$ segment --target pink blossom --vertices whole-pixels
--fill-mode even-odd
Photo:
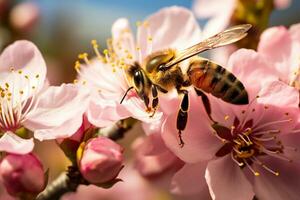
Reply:
[[[14,29],[16,29],[23,32],[27,32],[31,30],[37,22],[40,16],[40,10],[36,4],[32,2],[24,2],[26,3],[22,3],[15,5],[10,13],[10,21]]]
[[[283,26],[273,27],[266,30],[262,33],[258,47],[258,52],[265,60],[269,62],[268,67],[272,70],[270,74],[277,77],[281,80],[290,85],[297,88],[298,90],[300,89],[299,76],[300,59],[299,55],[300,47],[300,24],[296,24],[287,29]]]
[[[172,171],[176,170],[182,166],[183,162],[176,157],[165,145],[159,133],[155,133],[157,134],[152,134],[144,138],[139,138],[134,142],[133,147],[135,154],[135,167],[143,176],[148,177],[160,176],[164,173],[171,170]]]
[[[197,99],[191,98],[191,103],[189,122],[182,138],[186,141],[185,147],[181,149],[178,145],[175,125],[176,113],[167,117],[162,130],[162,136],[167,146],[181,159],[187,163],[173,178],[174,192],[197,192],[201,195],[206,195],[206,181],[212,199],[252,199],[255,194],[260,199],[280,199],[284,198],[297,199],[300,191],[296,188],[299,183],[299,153],[295,150],[299,143],[299,115],[298,111],[299,97],[297,90],[279,81],[273,76],[264,76],[271,69],[266,68],[266,63],[262,56],[251,50],[239,50],[231,56],[228,64],[233,72],[245,85],[251,100],[250,104],[245,106],[237,106],[226,103],[210,95],[210,100],[212,111],[212,117],[218,124],[212,123],[198,106]],[[184,188],[186,181],[199,182],[189,189]],[[201,176],[205,174],[205,181]]]
[[[147,178],[154,186],[160,189],[162,188],[171,192],[172,199],[210,199],[207,185],[204,178],[205,167],[207,162],[200,163],[190,165],[185,163],[172,153],[166,146],[159,133],[162,124],[145,124],[144,122],[143,126],[147,136],[143,138],[139,138],[134,142],[133,147],[135,154],[135,167],[143,177]]]
[[[12,153],[25,154],[29,152],[33,149],[33,139],[23,139],[16,134],[20,128],[24,127],[34,132],[34,137],[40,140],[61,138],[68,137],[76,132],[82,122],[82,116],[86,109],[88,101],[88,93],[83,89],[77,86],[70,84],[64,84],[59,87],[47,87],[46,80],[46,64],[41,54],[35,45],[28,41],[17,41],[5,49],[0,57],[0,106],[1,110],[0,121],[0,130],[3,134],[0,140],[0,150]]]
[[[82,156],[78,158],[78,163],[80,171],[84,178],[91,183],[98,184],[105,183],[111,181],[117,177],[120,171],[123,167],[123,151],[122,147],[113,141],[105,137],[98,137],[90,139],[84,147],[83,151]]]
[[[8,193],[13,196],[18,197],[26,196],[30,195],[34,196],[43,190],[46,186],[46,182],[42,164],[34,154],[17,155],[15,154],[8,154],[1,160],[0,167],[0,176]]]
[[[211,36],[226,29],[230,25],[230,21],[235,9],[237,4],[237,0],[221,0],[223,1],[215,0],[195,0],[193,6],[193,10],[196,16],[200,19],[208,19],[204,27],[203,32],[203,39]],[[227,63],[229,56],[237,49],[230,45],[228,46],[219,48],[214,50],[212,56],[211,54],[212,59],[223,65]],[[291,4],[291,0],[274,0],[275,8],[280,9],[286,9]],[[222,12],[219,11],[222,10]]]
[[[184,8],[173,6],[174,7],[165,8],[150,16],[143,22],[138,22],[136,38],[132,33],[128,20],[124,18],[119,19],[112,25],[112,39],[108,41],[108,49],[104,51],[104,55],[99,53],[97,48],[98,46],[94,40],[93,45],[98,58],[93,60],[88,60],[85,53],[79,56],[86,61],[85,65],[76,64],[76,68],[79,72],[79,81],[85,83],[92,91],[92,99],[87,114],[89,121],[97,126],[105,126],[114,121],[131,116],[142,121],[147,122],[152,121],[161,117],[161,113],[159,111],[154,115],[154,119],[150,118],[151,113],[145,112],[146,108],[144,102],[137,95],[135,91],[130,92],[121,105],[120,102],[127,89],[131,86],[131,80],[128,80],[122,69],[129,65],[136,63],[142,64],[147,56],[154,52],[170,48],[183,49],[188,47],[198,42],[201,36],[199,27],[196,20],[191,12]],[[163,101],[162,97],[159,102]]]
[[[204,31],[207,35],[208,36],[214,35],[215,34],[223,30],[228,27],[229,24],[232,16],[237,4],[237,0],[225,0],[221,1],[215,0],[195,0],[193,5],[193,9],[197,17],[201,19],[209,19],[205,26]],[[275,7],[278,9],[284,9],[290,6],[291,0],[274,0]],[[219,11],[222,10],[222,12]]]

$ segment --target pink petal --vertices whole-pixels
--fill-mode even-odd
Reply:
[[[160,134],[152,134],[144,138],[138,138],[134,143],[133,147],[135,154],[136,159],[135,160],[135,166],[138,170],[143,176],[150,176],[159,175],[163,173],[176,165],[181,166],[182,162],[171,152],[169,150],[164,144],[161,138]]]
[[[230,156],[226,156],[209,162],[205,173],[205,176],[209,189],[211,195],[214,200],[222,199],[223,200],[250,200],[254,197],[254,193],[251,185],[237,164],[236,164],[231,160]]]
[[[189,195],[197,195],[199,200],[200,199],[210,199],[210,197],[208,189],[204,175],[207,164],[207,162],[198,162],[200,163],[192,164],[185,164],[174,176],[172,180],[171,187],[171,192],[175,194],[184,196]]]
[[[296,42],[297,42],[298,46],[300,42],[300,23],[297,24],[295,24],[290,27],[289,31],[293,41]]]
[[[275,60],[282,59],[281,56],[284,52],[287,56],[289,54],[291,43],[291,38],[290,38],[288,30],[283,26],[279,26],[277,27],[268,28],[268,29],[264,31],[260,38],[259,46],[258,47],[258,51],[268,57],[274,57]]]
[[[289,7],[291,3],[292,0],[274,0],[275,7],[278,9],[285,9]]]
[[[287,134],[281,134],[278,136],[279,140],[280,140],[285,148],[284,149],[284,155],[293,162],[299,163],[300,165],[300,153],[299,149],[300,145],[300,133],[299,135],[300,130],[299,125],[300,125],[298,121],[298,127],[294,129],[294,130]],[[295,132],[297,133],[293,133],[293,131]]]
[[[33,138],[29,139],[24,139],[9,131],[9,132],[4,133],[4,134],[0,139],[0,151],[4,151],[10,153],[21,154],[25,154],[30,153],[33,149],[34,145]]]
[[[299,102],[299,92],[293,87],[291,87],[284,83],[280,81],[275,81],[266,84],[259,93],[259,98],[256,100],[260,103],[282,107],[291,107],[298,108]]]
[[[193,6],[193,9],[198,18],[207,18],[219,15],[222,15],[222,13],[232,13],[234,8],[235,8],[236,2],[235,0],[221,0],[223,1],[215,0],[196,0]],[[224,12],[220,12],[221,9]]]
[[[133,57],[131,60],[136,60],[136,48],[134,39],[133,35],[131,31],[130,25],[127,19],[125,18],[121,18],[117,20],[113,23],[112,29],[112,33],[113,45],[114,49],[120,58],[125,58],[127,62],[128,61],[127,57],[128,53],[125,52],[128,51]],[[130,63],[130,59],[129,62]]]
[[[292,42],[291,37],[288,31],[285,27],[281,26],[279,27],[274,27],[270,28],[263,32],[261,36],[260,41],[258,47],[258,52],[263,55],[266,59],[271,61],[273,64],[272,66],[277,70],[279,71],[281,80],[288,82],[288,77],[292,70],[290,66],[289,66],[292,47]]]
[[[182,149],[178,144],[178,131],[176,128],[176,122],[177,112],[175,112],[167,117],[167,118],[164,122],[162,129],[162,137],[167,147],[177,156],[184,161],[189,163],[193,163],[209,159],[211,159],[217,151],[222,145],[220,141],[212,134],[213,130],[211,127],[211,123],[207,116],[206,112],[204,110],[201,98],[195,96],[194,92],[190,92],[190,108],[188,113],[189,115],[186,129],[182,132],[182,136],[185,143],[184,147]],[[175,109],[177,107],[179,110],[179,105],[173,108]]]
[[[121,100],[122,96],[128,87],[126,80],[124,76],[123,70],[117,68],[116,67],[115,72],[110,64],[106,64],[101,61],[97,59],[92,59],[94,60],[91,60],[89,65],[85,65],[81,66],[81,68],[79,76],[79,80],[81,81],[85,81],[86,83],[87,88],[92,88],[96,94],[100,93],[103,97],[104,98],[111,99],[115,99],[119,98]]]
[[[0,83],[3,81],[13,84],[14,77],[22,77],[23,79],[26,74],[29,78],[30,86],[34,86],[37,88],[41,88],[45,80],[46,74],[46,65],[44,60],[39,50],[34,44],[29,41],[23,40],[19,40],[5,48],[0,57]],[[22,75],[16,72],[15,74],[11,73],[11,67],[16,71],[22,70]],[[27,85],[20,88],[24,88],[28,87],[28,82]],[[6,77],[10,77],[5,80],[3,79]],[[35,77],[38,75],[38,78]]]
[[[174,6],[172,7],[164,8],[146,19],[146,22],[150,24],[146,27],[142,25],[138,28],[138,44],[141,48],[143,56],[143,58],[149,53],[164,49],[170,48],[183,49],[188,47],[199,42],[201,37],[200,29],[196,20],[193,15],[188,9],[181,7]],[[152,42],[147,41],[150,36],[152,38]]]
[[[92,99],[88,107],[87,113],[87,117],[90,122],[94,125],[98,127],[104,127],[112,124],[117,121],[121,119],[124,119],[130,116],[130,113],[124,106],[117,102],[111,101],[103,101],[102,99],[96,98],[97,99]]]
[[[235,0],[226,0],[231,2],[225,5],[229,7],[227,8],[221,8],[225,11],[223,12],[219,12],[219,14],[214,17],[213,17],[206,22],[203,32],[203,38],[207,38],[212,36],[226,29],[228,26],[230,22],[231,17],[235,8]],[[221,3],[217,3],[221,6],[223,5]],[[233,4],[229,4],[232,3],[233,1]],[[222,2],[223,4],[223,1]]]
[[[102,63],[101,61],[94,59],[96,60],[91,61],[91,64],[87,66],[83,66],[80,72],[80,81],[87,81],[84,87],[86,90],[90,90],[91,95],[91,99],[90,103],[88,107],[87,114],[88,120],[93,124],[98,127],[106,126],[113,123],[118,120],[126,118],[130,116],[143,121],[150,122],[154,120],[158,120],[161,116],[161,115],[158,111],[153,118],[149,118],[149,113],[145,112],[145,106],[141,99],[136,95],[135,91],[129,92],[127,96],[121,105],[120,102],[123,96],[128,88],[129,87],[127,83],[122,69],[116,68],[116,71],[114,71],[111,65]]]
[[[253,50],[241,49],[232,54],[229,59],[228,64],[231,68],[231,72],[243,83],[247,90],[250,101],[255,98],[258,92],[264,85],[267,82],[278,79],[276,70],[271,67],[272,65],[265,60],[262,56]]]
[[[289,162],[281,160],[274,158],[264,159],[264,164],[274,170],[279,172],[279,176],[275,176],[275,175],[263,169],[260,170],[261,176],[255,177],[254,182],[254,190],[256,195],[258,199],[271,200],[277,200],[288,199],[295,200],[299,199],[300,193],[299,187],[300,183],[300,173],[299,162]]]
[[[89,94],[82,87],[70,84],[64,84],[56,88],[53,86],[48,88],[39,98],[38,104],[36,109],[32,110],[28,115],[24,125],[35,132],[35,137],[40,140],[49,139],[53,139],[62,138],[70,136],[76,132],[82,123],[82,114],[86,111],[89,98]]]

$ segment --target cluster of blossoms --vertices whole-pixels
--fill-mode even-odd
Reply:
[[[180,105],[180,97],[175,90],[164,94],[159,94],[159,106],[155,113],[145,106],[145,102],[135,90],[127,90],[134,85],[124,70],[131,65],[142,65],[149,56],[159,51],[169,49],[183,50],[198,43],[210,33],[201,30],[192,12],[184,8],[175,6],[162,9],[142,22],[138,22],[136,38],[132,33],[128,20],[124,18],[119,19],[112,25],[112,38],[107,41],[107,48],[101,54],[97,42],[93,39],[92,44],[96,58],[89,58],[87,53],[80,54],[75,64],[78,76],[74,84],[64,84],[60,86],[49,86],[46,76],[46,64],[41,54],[35,45],[28,41],[18,41],[7,47],[0,56],[0,150],[5,153],[0,163],[0,176],[9,194],[23,198],[34,197],[46,187],[47,177],[41,163],[32,152],[34,145],[34,138],[40,140],[55,140],[76,167],[82,176],[82,184],[92,184],[102,187],[109,187],[119,181],[118,175],[123,167],[123,148],[105,135],[106,127],[114,126],[116,122],[130,117],[141,121],[146,136],[138,139],[132,144],[135,155],[135,167],[141,175],[166,187],[176,196],[192,199],[215,199],[219,200],[240,199],[297,199],[300,194],[298,188],[300,184],[300,152],[296,150],[300,144],[300,128],[299,109],[300,25],[296,24],[287,29],[283,27],[274,27],[266,30],[261,36],[257,51],[245,49],[238,50],[229,57],[225,67],[235,75],[245,86],[249,99],[249,105],[232,105],[207,93],[212,116],[207,116],[207,111],[203,105],[203,99],[198,96],[191,86],[189,90],[189,115],[187,125],[182,134],[185,144],[184,148],[179,146],[176,125],[176,118]],[[189,67],[189,62],[183,62],[180,66],[183,72]]]

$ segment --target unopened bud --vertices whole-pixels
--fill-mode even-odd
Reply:
[[[24,2],[26,3],[21,3],[15,6],[12,10],[10,14],[10,21],[13,27],[18,30],[21,31],[30,31],[38,21],[40,15],[40,11],[38,7],[35,3],[31,2]]]
[[[9,154],[4,157],[1,161],[0,166],[0,176],[7,191],[10,195],[21,198],[25,196],[29,196],[30,195],[34,196],[40,192],[45,188],[45,180],[46,178],[44,173],[42,164],[34,154],[30,153],[30,154],[21,155],[13,154]]]
[[[113,141],[108,138],[104,137],[94,138],[89,140],[82,150],[78,150],[83,152],[78,156],[80,170],[82,175],[87,181],[91,183],[96,184],[106,183],[114,180],[118,175],[123,166],[122,167],[123,159],[123,148],[119,145]]]

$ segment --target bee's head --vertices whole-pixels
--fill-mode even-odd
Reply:
[[[147,108],[148,108],[149,102],[149,97],[151,90],[151,82],[147,76],[144,70],[136,63],[135,64],[129,67],[126,71],[127,76],[130,83],[129,83],[136,91],[139,97],[144,101]]]
[[[167,63],[171,61],[175,56],[175,51],[171,49],[166,49],[168,50],[160,51],[151,55],[147,58],[145,59],[144,66],[145,66],[144,69],[149,73],[156,72],[160,71],[164,69],[163,66]]]

